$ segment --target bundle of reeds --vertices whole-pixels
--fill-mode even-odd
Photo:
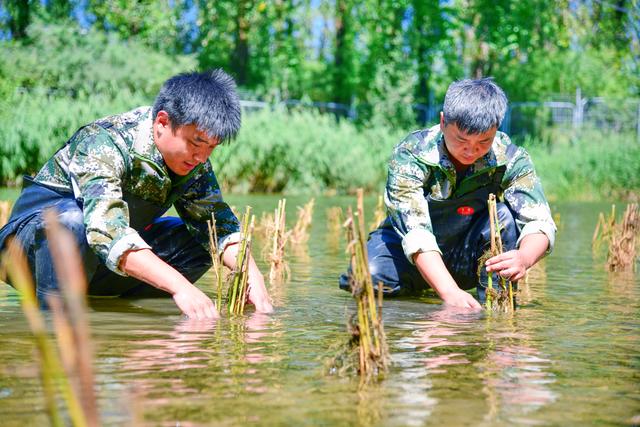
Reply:
[[[216,221],[213,212],[211,215],[211,220],[207,222],[209,233],[210,254],[212,261],[212,267],[214,274],[214,288],[216,291],[216,307],[219,312],[222,308],[222,298],[224,278],[223,273],[224,266],[222,260],[223,254],[219,252],[218,244],[218,240],[216,228]]]
[[[610,244],[611,238],[612,233],[616,222],[615,205],[612,205],[610,214],[607,218],[602,212],[599,214],[598,221],[595,228],[592,239],[592,248],[594,255],[598,253],[601,247],[605,242]]]
[[[607,261],[606,266],[610,272],[635,270],[637,254],[638,233],[640,232],[640,216],[638,208],[638,204],[629,204],[626,209],[621,224],[616,224],[614,219],[613,226],[610,235],[610,241]]]
[[[343,216],[343,211],[341,207],[337,206],[334,206],[326,209],[327,223],[327,227],[330,234],[334,235],[339,233],[342,227],[344,221]]]
[[[377,199],[377,202],[372,222],[371,222],[368,230],[373,231],[378,228],[378,227],[385,219],[387,215],[386,213],[386,209],[384,205],[383,196],[379,195]]]
[[[258,241],[269,241],[274,229],[274,213],[266,212],[262,212],[261,216],[256,222],[254,229],[254,235]],[[266,258],[270,252],[265,248],[270,245],[266,244],[264,246],[265,250],[264,254]]]
[[[488,272],[488,282],[486,290],[486,295],[485,308],[490,311],[505,312],[512,312],[515,310],[513,286],[511,282],[503,277],[498,275],[499,279],[499,287],[496,291],[493,286],[493,274]],[[485,265],[486,260],[503,253],[503,247],[501,237],[501,227],[497,213],[496,198],[494,194],[490,194],[488,201],[490,228],[490,249],[482,255],[478,263],[478,278]]]
[[[244,308],[248,293],[248,270],[252,244],[252,237],[255,220],[255,216],[251,214],[251,207],[247,206],[241,220],[241,237],[235,267],[232,272],[230,280],[230,287],[227,294],[228,312],[231,315],[240,315],[244,313]]]
[[[22,247],[14,240],[9,241],[2,262],[6,268],[12,283],[20,293],[21,305],[35,339],[40,361],[40,371],[48,415],[53,425],[62,426],[65,422],[58,408],[56,389],[61,393],[67,405],[69,417],[73,426],[98,426],[99,421],[93,374],[91,340],[86,312],[86,282],[79,252],[72,234],[58,224],[56,214],[50,211],[45,214],[47,240],[53,257],[61,295],[57,296],[48,296],[47,301],[52,310],[53,322],[58,345],[58,353],[48,337],[45,322],[39,309],[34,286]]]
[[[357,210],[355,215],[350,207],[348,210],[347,219],[344,225],[347,232],[347,250],[350,255],[351,266],[350,277],[351,291],[357,305],[357,312],[349,318],[347,326],[350,336],[348,342],[340,348],[338,354],[329,361],[329,373],[347,374],[354,371],[360,376],[362,384],[368,382],[372,379],[381,378],[388,371],[389,363],[389,353],[382,318],[382,286],[378,287],[378,296],[376,300],[371,276],[369,270],[368,263],[363,202],[363,192],[360,188],[357,193]]]
[[[297,245],[303,244],[307,242],[309,238],[309,231],[312,221],[313,212],[315,200],[313,197],[312,199],[302,207],[298,207],[298,215],[297,220],[291,232],[290,241],[291,239],[292,244]]]
[[[271,229],[271,250],[269,255],[270,269],[269,280],[271,284],[282,282],[289,274],[289,268],[285,258],[285,247],[290,235],[286,228],[286,199],[282,199],[278,201],[278,206],[274,213],[274,218]]]

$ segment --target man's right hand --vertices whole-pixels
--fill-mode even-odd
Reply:
[[[421,275],[442,299],[444,303],[450,306],[457,307],[477,309],[481,309],[480,304],[468,293],[460,289],[447,269],[439,252],[431,251],[428,252],[421,252],[414,254],[414,261],[417,268]]]
[[[447,293],[441,295],[442,298],[445,304],[451,306],[456,307],[478,309],[482,308],[478,301],[470,294],[467,292],[458,288],[456,288]]]
[[[136,278],[171,294],[176,304],[181,311],[190,318],[197,319],[210,319],[220,317],[213,302],[204,293],[191,283],[179,272],[159,258],[149,249],[126,251],[120,262],[120,268],[130,276]]]
[[[199,289],[193,285],[186,286],[182,286],[180,290],[173,294],[174,301],[178,307],[184,314],[190,318],[199,320],[206,319],[212,319],[219,318],[219,314],[213,302]]]

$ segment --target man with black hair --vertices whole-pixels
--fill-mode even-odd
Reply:
[[[368,243],[369,264],[374,285],[382,284],[385,295],[410,294],[431,287],[448,305],[478,309],[481,304],[463,289],[477,288],[478,299],[484,303],[489,274],[498,274],[514,282],[524,277],[526,271],[553,248],[556,228],[546,199],[530,158],[524,149],[513,144],[506,134],[497,130],[506,114],[507,102],[504,92],[489,78],[454,82],[447,90],[439,125],[412,133],[396,146],[389,162],[385,199],[388,217],[370,236]],[[487,198],[493,192],[501,202],[497,204],[504,253],[487,260],[478,278],[478,263],[490,240]],[[349,289],[349,272],[340,277],[340,288]]]
[[[230,268],[234,266],[239,241],[239,222],[222,197],[209,157],[216,146],[234,139],[240,127],[241,108],[233,79],[221,70],[187,73],[174,76],[164,83],[152,107],[143,107],[121,114],[103,118],[81,128],[46,163],[34,178],[25,178],[25,187],[14,207],[8,223],[0,232],[0,249],[8,236],[15,236],[25,250],[37,287],[38,299],[46,306],[46,295],[59,290],[44,231],[43,210],[54,208],[61,224],[73,232],[81,251],[89,286],[88,295],[105,296],[171,295],[179,309],[189,317],[200,319],[218,317],[218,312],[212,301],[193,284],[210,268],[210,261],[207,221],[214,215],[223,262]],[[260,272],[252,258],[249,269],[249,299],[259,311],[268,312],[273,310]],[[172,205],[180,218],[163,216]]]

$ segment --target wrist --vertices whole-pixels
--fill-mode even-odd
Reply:
[[[434,289],[441,299],[445,301],[452,298],[462,290],[454,283],[448,283],[440,286]]]

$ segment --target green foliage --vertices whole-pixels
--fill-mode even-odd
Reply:
[[[548,196],[553,200],[610,200],[631,198],[640,194],[640,145],[633,135],[623,135],[605,134],[596,131],[583,135],[575,144],[557,144],[547,148],[536,146],[529,150]]]
[[[154,52],[135,41],[123,42],[114,35],[108,35],[95,30],[84,31],[74,25],[59,26],[36,23],[29,26],[29,40],[0,43],[0,55],[3,59],[2,70],[15,86],[29,90],[38,87],[67,96],[79,98],[100,93],[116,97],[122,91],[140,93],[154,97],[163,81],[175,73],[195,68],[196,63],[191,57],[181,56],[174,58]]]
[[[149,104],[152,100],[140,94],[133,93],[126,89],[119,92],[116,98],[105,95],[98,95],[82,100],[76,100],[66,97],[49,96],[44,88],[27,93],[18,93],[8,100],[8,108],[0,113],[0,133],[3,137],[3,141],[0,145],[0,182],[5,183],[14,181],[23,175],[35,173],[53,153],[66,142],[79,127],[98,118],[128,110],[140,105]]]
[[[123,42],[114,35],[107,35],[96,30],[82,31],[74,25],[60,26],[37,22],[28,27],[29,38],[0,43],[0,101],[0,133],[4,136],[0,147],[0,182],[6,183],[16,180],[23,174],[34,174],[49,156],[71,136],[77,128],[100,117],[128,110],[137,106],[151,104],[163,81],[174,74],[194,68],[196,64],[191,57],[183,56],[173,58],[154,52],[137,41]]]
[[[238,139],[230,145],[220,147],[214,151],[212,158],[217,175],[227,192],[261,192],[316,193],[333,189],[341,193],[352,192],[359,186],[369,190],[378,189],[386,181],[386,162],[393,146],[399,141],[405,132],[392,130],[383,126],[360,130],[348,121],[336,121],[332,116],[309,112],[264,111],[245,115]]]

